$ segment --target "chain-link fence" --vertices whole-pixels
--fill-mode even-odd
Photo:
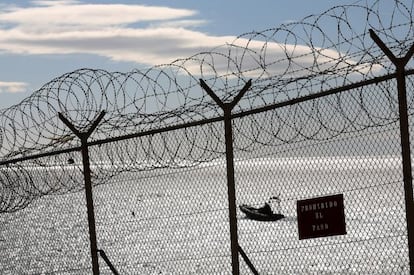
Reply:
[[[49,83],[27,100],[2,112],[0,183],[0,274],[91,274],[98,269],[100,274],[405,274],[412,272],[410,222],[406,217],[413,202],[407,199],[407,186],[411,185],[405,153],[402,109],[408,112],[408,127],[413,126],[414,82],[413,71],[404,69],[408,61],[394,73],[396,62],[390,62],[368,35],[366,28],[357,34],[342,36],[336,41],[307,36],[309,32],[321,35],[320,23],[336,19],[340,35],[351,27],[344,14],[367,12],[368,27],[379,24],[376,29],[385,34],[392,52],[413,55],[411,13],[404,24],[396,14],[407,12],[403,1],[396,1],[389,25],[371,18],[381,18],[379,0],[370,7],[352,6],[339,8],[288,26],[243,36],[229,46],[229,54],[219,49],[144,72],[113,73],[97,70],[80,70],[65,75]],[[303,199],[343,194],[346,234],[308,239],[299,239],[297,203]],[[274,221],[259,221],[248,217],[239,209],[243,204],[258,209],[272,198],[271,211],[284,216]],[[312,43],[297,39],[310,47],[296,54],[290,46],[293,30],[306,35]],[[264,58],[280,45],[273,42],[284,35],[283,59]],[[410,30],[400,44],[391,34],[405,27]],[[401,108],[401,84],[406,85],[408,107]],[[257,36],[266,40],[261,48],[254,44]],[[221,58],[227,61],[227,71],[219,66]],[[199,73],[190,72],[199,64]],[[287,67],[281,74],[280,65]],[[312,44],[323,44],[323,49]]]
[[[240,129],[234,137],[237,205],[246,204],[259,207],[272,196],[279,196],[281,200],[277,210],[286,217],[275,222],[262,222],[249,219],[241,212],[237,212],[239,243],[259,274],[307,274],[311,273],[380,274],[408,274],[409,269],[399,126],[393,103],[397,99],[378,95],[389,90],[395,90],[395,79],[300,103],[233,119],[233,128]],[[223,124],[219,122],[198,126],[90,147],[92,175],[103,183],[93,188],[98,246],[105,254],[119,274],[231,274],[230,239]],[[53,156],[37,163],[56,163],[48,166],[36,165],[36,161],[19,162],[16,166],[3,168],[9,171],[8,176],[19,177],[26,170],[18,168],[30,166],[32,181],[48,180],[51,172],[67,189],[58,194],[35,200],[22,210],[2,216],[2,273],[7,274],[88,274],[91,269],[85,196],[76,183],[83,180],[80,152],[72,152]],[[105,175],[106,167],[119,165],[115,155],[103,156],[117,147],[139,158],[142,143],[150,143],[155,157],[163,154],[156,150],[166,150],[164,139],[173,136],[198,135],[199,155],[210,145],[202,144],[209,141],[198,133],[207,127],[216,135],[215,155],[208,154],[210,160],[194,165],[161,166],[164,159],[158,161],[159,168],[136,171],[138,163],[130,163],[130,171]],[[339,193],[344,194],[347,235],[305,240],[299,240],[297,231],[296,200]],[[102,274],[113,274],[100,256],[99,265]],[[251,271],[241,258],[240,263],[240,274],[251,274]],[[59,178],[63,168],[72,176]],[[275,138],[276,128],[285,129]],[[338,99],[344,108],[338,113]],[[408,77],[410,91],[413,79]],[[180,150],[187,150],[182,142]]]
[[[287,217],[276,222],[259,222],[247,219],[242,214],[239,218],[239,228],[240,244],[244,249],[260,274],[407,274],[409,270],[403,184],[398,122],[354,132],[352,127],[372,122],[354,101],[359,99],[358,91],[350,90],[340,96],[343,106],[350,107],[339,115],[336,103],[338,97],[333,95],[309,102],[300,103],[293,112],[291,106],[275,111],[278,117],[285,117],[286,129],[285,136],[290,142],[283,140],[276,141],[270,146],[259,146],[247,154],[243,153],[238,154],[237,161],[238,204],[262,204],[272,196],[279,196],[281,200],[279,211]],[[347,235],[313,239],[299,240],[296,201],[304,199],[343,193]],[[361,92],[369,98],[369,110],[379,115],[377,119],[390,115],[389,101],[377,95],[379,86],[373,85],[362,87]],[[347,133],[331,137],[333,128]],[[353,119],[347,130],[344,126],[344,118]],[[257,121],[266,121],[265,114],[257,114]],[[296,135],[295,130],[300,128],[300,133],[309,135]],[[259,135],[270,125],[265,123]],[[318,105],[318,114],[311,109]],[[392,83],[388,83],[384,87],[393,87]],[[264,136],[264,140],[273,138]],[[325,121],[323,129],[321,120]]]

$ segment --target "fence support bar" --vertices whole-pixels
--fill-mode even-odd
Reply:
[[[83,164],[84,175],[85,191],[87,206],[88,221],[90,242],[90,246],[92,262],[92,267],[93,275],[99,275],[99,268],[97,244],[94,210],[93,201],[92,186],[90,165],[89,160],[88,145],[87,140],[104,116],[105,112],[101,112],[97,119],[93,122],[90,128],[85,132],[81,132],[61,113],[59,113],[59,117],[66,126],[80,139],[81,143],[82,160]]]
[[[118,275],[120,274],[118,272],[112,264],[107,256],[103,250],[98,250],[98,251],[100,255],[106,263],[112,272],[113,274]]]
[[[410,147],[409,126],[408,118],[407,101],[406,89],[405,68],[406,65],[411,58],[414,52],[414,44],[405,56],[401,58],[396,57],[386,46],[373,30],[370,29],[370,36],[393,63],[396,67],[399,109],[400,123],[400,133],[402,153],[404,190],[405,194],[406,217],[407,223],[408,245],[410,270],[410,274],[414,275],[414,203],[413,196],[412,175],[412,171]]]
[[[224,103],[201,78],[200,81],[200,85],[215,102],[223,109],[224,115],[225,138],[226,152],[227,183],[228,187],[229,218],[230,222],[231,256],[232,254],[232,275],[239,275],[239,265],[238,250],[239,252],[238,239],[236,209],[236,194],[235,189],[234,166],[233,144],[232,121],[231,112],[234,107],[251,86],[251,80],[248,81],[231,103]]]
[[[252,263],[245,252],[243,250],[239,244],[238,249],[240,254],[250,269],[254,275],[259,275],[258,271],[257,271]]]

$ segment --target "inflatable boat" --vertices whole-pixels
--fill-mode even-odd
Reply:
[[[256,208],[251,206],[245,205],[240,205],[239,207],[241,211],[245,214],[247,218],[254,220],[263,221],[276,221],[281,219],[285,217],[283,214],[269,212],[267,211],[263,211],[263,208]]]

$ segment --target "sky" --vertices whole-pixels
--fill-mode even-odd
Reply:
[[[232,42],[239,35],[253,31],[259,31],[280,26],[281,24],[298,21],[311,14],[318,14],[332,7],[339,5],[366,2],[353,0],[290,0],[286,1],[268,0],[145,0],[138,1],[122,0],[33,0],[27,1],[1,0],[0,8],[0,108],[6,108],[19,102],[51,80],[65,73],[82,68],[89,68],[126,72],[136,69],[142,69],[171,62],[217,46]]]

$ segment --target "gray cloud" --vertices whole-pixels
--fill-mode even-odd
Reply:
[[[3,9],[0,13],[0,52],[7,52],[19,54],[93,54],[102,56],[118,61],[126,61],[149,65],[155,65],[169,63],[177,59],[184,58],[200,52],[214,50],[225,55],[228,51],[228,46],[218,47],[230,43],[234,43],[242,49],[249,45],[250,52],[244,55],[242,63],[244,69],[251,75],[258,73],[265,65],[268,73],[283,73],[287,65],[286,51],[290,52],[291,56],[298,56],[294,59],[296,67],[306,67],[312,65],[315,61],[315,56],[309,47],[298,45],[282,45],[275,42],[252,41],[242,38],[237,39],[233,36],[215,36],[206,34],[193,29],[198,24],[204,24],[203,20],[188,18],[197,14],[195,10],[179,9],[151,6],[111,4],[86,4],[76,1],[67,0],[54,2],[42,0],[34,2],[35,5],[23,8]],[[321,50],[317,60],[326,67],[334,63],[341,54],[333,50]],[[236,71],[240,68],[228,68],[228,60],[217,58],[214,63],[216,71],[228,72],[232,70]],[[236,50],[231,52],[233,60],[242,60],[236,55],[245,53]],[[187,63],[189,70],[199,71],[199,65]],[[354,64],[350,58],[343,57],[344,65]],[[132,25],[140,22],[148,25],[136,27]],[[266,58],[256,58],[261,54]],[[265,60],[268,64],[259,64]]]
[[[0,81],[0,93],[16,93],[25,92],[27,88],[28,84],[23,82],[4,82]]]

